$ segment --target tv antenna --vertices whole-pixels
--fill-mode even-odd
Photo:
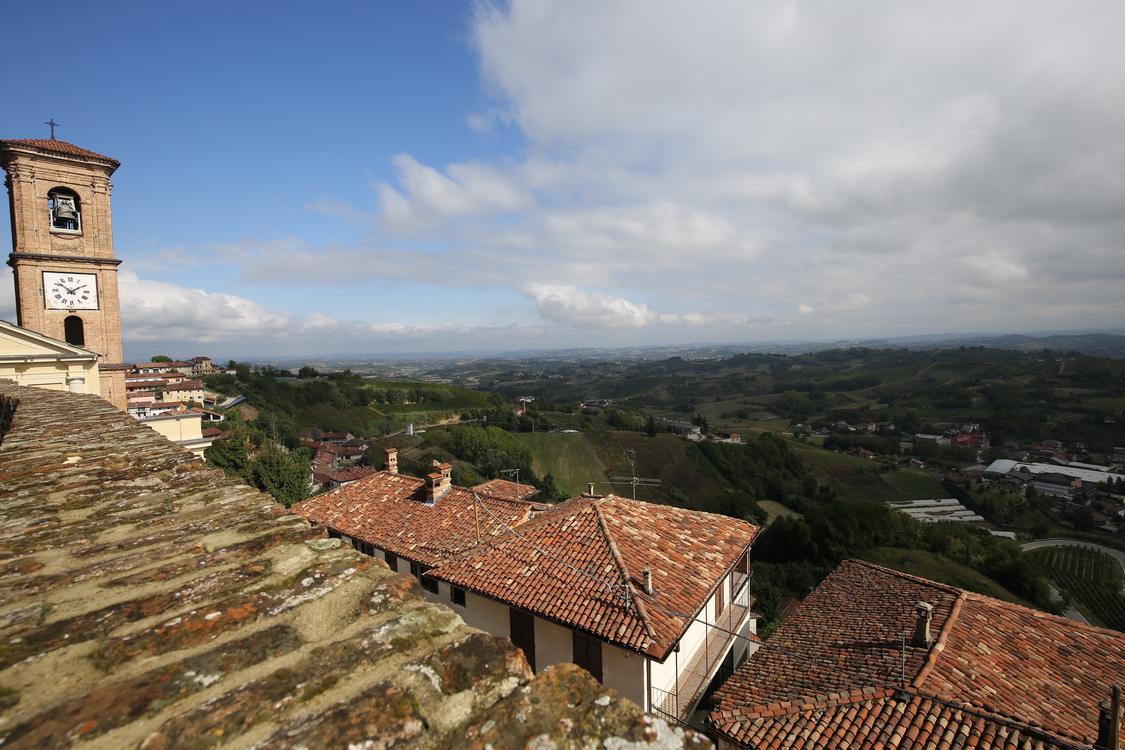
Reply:
[[[630,464],[631,472],[631,477],[619,476],[611,477],[609,484],[629,484],[632,488],[632,499],[636,501],[636,490],[637,486],[658,487],[661,485],[661,480],[652,478],[640,478],[636,476],[636,451],[632,449],[625,449],[626,458]]]
[[[508,474],[514,474],[515,478],[516,490],[516,499],[518,502],[520,493],[519,474],[519,468],[503,470],[501,470],[501,473]]]

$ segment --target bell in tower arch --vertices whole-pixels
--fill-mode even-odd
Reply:
[[[52,229],[79,230],[80,215],[77,206],[77,200],[73,197],[52,192],[51,197]]]

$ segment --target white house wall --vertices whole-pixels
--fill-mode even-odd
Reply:
[[[536,665],[539,670],[554,664],[573,662],[573,638],[571,630],[552,622],[534,618],[536,653]]]
[[[602,643],[602,654],[603,685],[614,690],[648,711],[647,698],[648,688],[646,680],[646,658],[639,655],[606,643]]]
[[[505,605],[466,591],[466,606],[462,612],[460,607],[456,609],[469,626],[477,628],[498,637],[510,637],[510,631],[509,608]]]
[[[602,647],[603,684],[644,707],[647,688],[645,680],[645,658],[603,642]],[[536,651],[535,658],[538,671],[558,663],[573,663],[573,638],[571,630],[555,623],[535,617],[534,622]],[[510,637],[509,607],[489,599],[466,592],[466,607],[451,607],[471,626],[500,637]],[[448,586],[441,584],[441,594],[434,596],[433,601],[449,604]]]

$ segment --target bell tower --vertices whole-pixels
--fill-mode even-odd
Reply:
[[[97,353],[102,382],[101,395],[124,409],[124,377],[103,365],[123,361],[117,271],[120,261],[114,257],[110,202],[111,176],[120,164],[117,160],[53,139],[0,140],[0,164],[7,174],[13,249],[8,261],[14,272],[19,326]]]

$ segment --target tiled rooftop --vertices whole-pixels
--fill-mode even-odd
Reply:
[[[239,480],[229,479],[96,396],[55,392],[0,382],[0,664],[0,742],[5,750],[37,748],[176,750],[194,748],[430,748],[515,750],[523,747],[707,749],[707,740],[647,715],[570,664],[550,668],[533,677],[520,652],[508,641],[468,628],[451,610],[425,601],[416,579],[348,548]]]
[[[431,572],[431,576],[662,660],[687,630],[690,620],[708,600],[719,581],[747,551],[759,528],[738,519],[609,496],[603,497],[584,495],[561,503],[512,532]],[[643,571],[647,567],[652,568],[655,596],[643,595]]]
[[[120,165],[119,161],[76,146],[67,142],[51,139],[7,139],[0,141],[0,151],[5,146],[9,145],[17,147],[32,148],[44,151],[96,159],[111,164],[115,168]]]
[[[1050,748],[1092,744],[1097,736],[1098,702],[1109,699],[1111,685],[1125,677],[1125,634],[1097,628],[858,561],[847,561],[823,582],[764,647],[756,652],[720,690],[711,720],[721,733],[755,750],[794,748],[887,748],[957,747]],[[915,604],[923,601],[933,605],[932,646],[912,645]],[[892,689],[904,685],[907,693],[896,700]]]
[[[526,485],[501,479],[494,479],[474,486],[472,489],[478,492],[486,493],[495,497],[516,500],[528,500],[539,493],[539,489],[533,485]]]
[[[312,521],[401,556],[431,566],[436,566],[483,540],[494,539],[505,532],[504,524],[515,526],[524,522],[533,514],[535,505],[529,502],[508,500],[478,493],[482,506],[475,503],[473,490],[453,486],[432,505],[427,504],[428,492],[425,479],[383,471],[295,504],[291,509]]]

